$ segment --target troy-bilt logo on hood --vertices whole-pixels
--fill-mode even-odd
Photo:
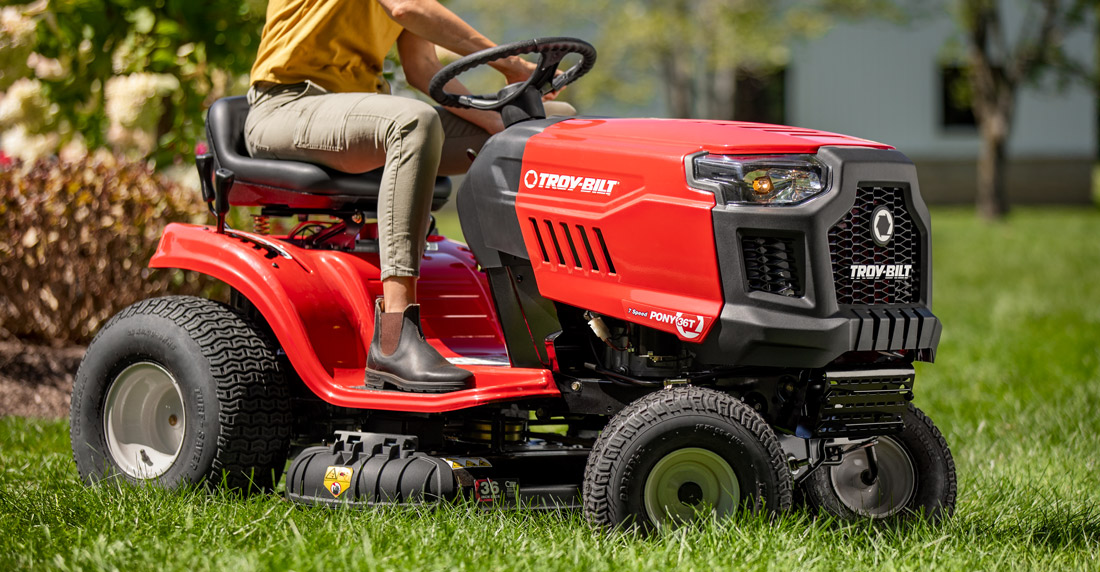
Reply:
[[[576,191],[601,195],[610,196],[614,188],[622,183],[617,180],[595,178],[540,172],[533,170],[528,170],[523,177],[523,183],[526,188],[531,189],[539,188],[566,191]]]
[[[629,307],[626,312],[632,316],[644,318],[662,324],[675,325],[677,331],[684,339],[693,339],[699,337],[704,328],[705,320],[705,316],[695,315],[685,315],[681,312],[672,313],[653,310],[647,311]]]

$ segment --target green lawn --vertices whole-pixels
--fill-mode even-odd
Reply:
[[[774,522],[749,517],[669,532],[649,538],[593,531],[577,513],[482,512],[470,507],[352,511],[300,508],[274,496],[242,500],[229,495],[125,488],[87,489],[78,483],[70,457],[66,422],[0,418],[0,569],[224,570],[285,569],[345,572],[356,570],[568,570],[861,569],[1096,569],[1100,545],[1100,214],[1094,210],[1024,210],[997,226],[977,223],[970,211],[935,211],[935,310],[946,325],[936,364],[919,367],[916,402],[937,421],[952,447],[958,467],[960,492],[957,515],[945,524],[890,527],[815,520],[798,509]]]

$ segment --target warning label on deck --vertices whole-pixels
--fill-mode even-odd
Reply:
[[[349,467],[328,466],[325,473],[324,483],[327,490],[332,494],[334,498],[338,498],[343,492],[350,488],[353,469]]]

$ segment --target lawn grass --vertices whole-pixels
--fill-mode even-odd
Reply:
[[[151,488],[83,487],[70,458],[66,422],[0,418],[0,570],[41,568],[147,570],[472,570],[674,570],[759,569],[763,570],[916,569],[986,570],[1017,569],[1095,569],[1100,553],[1100,271],[1100,212],[1093,210],[1025,210],[998,224],[977,223],[970,211],[934,211],[935,311],[946,325],[936,365],[919,365],[916,403],[933,417],[950,442],[958,466],[960,493],[956,517],[938,525],[876,526],[869,523],[841,524],[796,510],[774,521],[750,516],[663,533],[650,538],[592,530],[578,513],[484,512],[469,506],[343,511],[297,507],[276,496],[240,499],[223,492],[167,492]]]

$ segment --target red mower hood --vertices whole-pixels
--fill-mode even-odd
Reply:
[[[822,146],[858,146],[892,150],[891,146],[868,140],[812,129],[746,122],[673,119],[600,119],[578,118],[558,123],[547,128],[544,133],[555,137],[587,139],[615,139],[625,142],[635,142],[640,145],[679,148],[684,154],[703,151],[719,154],[763,154],[814,153]]]
[[[822,146],[854,146],[890,149],[878,143],[819,131],[753,123],[690,120],[573,118],[553,124],[526,141],[515,209],[541,295],[571,305],[582,299],[585,309],[673,334],[688,342],[703,341],[722,310],[721,274],[717,259],[712,211],[716,204],[715,192],[690,187],[684,159],[699,152],[732,155],[816,154]]]

